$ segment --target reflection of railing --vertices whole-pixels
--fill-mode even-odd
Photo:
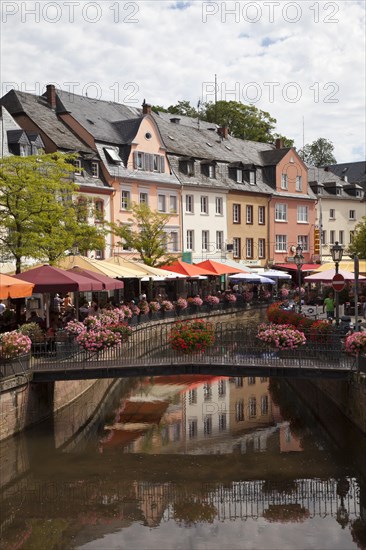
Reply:
[[[93,510],[97,511],[98,517],[103,518],[103,512],[107,503],[116,505],[118,512],[123,514],[123,505],[131,507],[132,503],[141,508],[147,520],[158,524],[175,518],[174,506],[189,505],[193,502],[209,505],[214,511],[217,520],[256,519],[262,517],[270,509],[274,519],[280,522],[284,507],[293,512],[293,517],[286,516],[286,521],[298,521],[302,519],[296,516],[299,507],[306,512],[306,517],[337,517],[341,505],[346,511],[350,521],[360,517],[360,489],[354,478],[347,478],[347,494],[340,494],[340,482],[335,479],[303,479],[285,480],[269,483],[265,481],[246,481],[234,482],[230,485],[218,483],[156,483],[148,481],[129,483],[105,479],[94,483],[84,480],[80,483],[53,480],[38,482],[34,480],[28,485],[24,478],[4,492],[0,501],[1,509],[17,509],[23,519],[29,517],[36,518],[49,517],[53,509],[57,510],[57,517],[77,517],[79,513],[86,515]]]

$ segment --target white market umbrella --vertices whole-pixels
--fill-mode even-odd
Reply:
[[[272,279],[258,274],[252,273],[240,273],[229,276],[229,279],[236,280],[245,281],[249,283],[270,284],[276,284],[275,280]]]
[[[274,270],[270,269],[272,270],[267,270],[262,272],[261,275],[263,275],[263,276],[275,279],[291,279],[291,275],[282,271],[276,270]]]

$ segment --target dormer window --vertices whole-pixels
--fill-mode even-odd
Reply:
[[[94,178],[98,178],[99,176],[99,166],[98,162],[93,162],[91,163],[91,167],[92,177]]]
[[[341,188],[337,188],[336,191],[336,195],[338,195],[338,196],[342,195],[342,190]]]
[[[108,161],[113,163],[116,164],[122,164],[123,166],[123,162],[119,155],[117,150],[115,148],[109,147],[104,147],[104,151],[106,155]]]
[[[201,164],[201,173],[207,177],[212,179],[216,178],[216,170],[215,163],[211,161],[203,161]]]
[[[248,176],[249,174],[249,184],[251,185],[255,185],[256,183],[256,175],[255,171],[249,171]]]
[[[243,171],[240,169],[236,169],[236,182],[239,183],[243,183]]]
[[[209,164],[211,165],[208,165],[208,176],[209,178],[213,178],[217,177],[215,175],[215,166],[213,164]]]
[[[74,170],[74,174],[77,175],[81,175],[82,171],[81,164],[81,160],[79,159],[75,159],[73,162],[75,168]]]
[[[179,161],[179,170],[183,173],[190,177],[194,176],[194,160],[192,159],[183,159]]]

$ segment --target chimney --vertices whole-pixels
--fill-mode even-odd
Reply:
[[[226,126],[222,127],[219,127],[217,130],[218,135],[223,139],[228,139],[229,132],[229,128]]]
[[[143,110],[143,114],[146,115],[151,115],[151,110],[152,112],[151,105],[146,103],[145,104],[145,100],[142,105]]]
[[[283,147],[283,139],[279,138],[278,137],[275,141],[275,145],[276,149],[282,149]]]
[[[52,84],[46,85],[47,101],[50,106],[52,110],[56,110],[56,93],[55,86]]]

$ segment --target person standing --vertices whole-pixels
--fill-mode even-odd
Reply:
[[[332,291],[324,300],[323,305],[323,313],[326,312],[327,319],[329,319],[333,320],[334,318],[334,299]]]
[[[6,309],[6,305],[4,304],[2,300],[0,300],[0,315],[2,315]]]

